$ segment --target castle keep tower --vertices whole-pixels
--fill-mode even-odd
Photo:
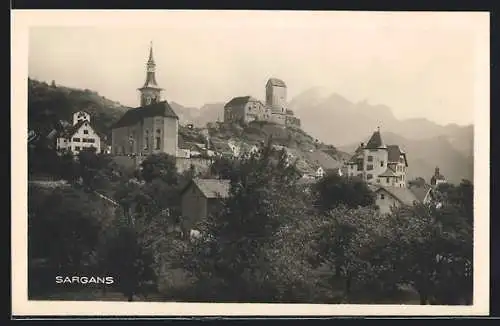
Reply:
[[[144,85],[138,89],[140,92],[140,105],[145,106],[154,103],[160,102],[161,98],[161,92],[163,89],[158,86],[155,75],[156,65],[154,61],[152,43],[150,45],[149,57],[146,66],[147,66],[146,79]]]

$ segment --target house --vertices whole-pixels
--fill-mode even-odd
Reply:
[[[419,185],[413,185],[409,187],[386,186],[370,184],[369,187],[376,194],[375,202],[379,209],[380,213],[385,214],[390,213],[392,207],[411,206],[417,203],[429,204],[432,199],[432,188],[429,184]]]
[[[138,89],[140,93],[140,106],[129,110],[112,126],[112,154],[117,155],[134,155],[145,156],[157,153],[165,153],[173,156],[177,155],[179,119],[174,111],[167,101],[162,101],[161,96],[162,88],[159,87],[155,76],[155,69],[156,65],[153,56],[153,50],[151,45],[149,54],[149,58],[146,65],[146,77],[145,82],[142,87]]]
[[[224,107],[224,122],[237,122],[248,123],[254,121],[259,121],[268,120],[270,117],[270,113],[267,109],[262,102],[251,96],[243,96],[239,97],[236,97],[230,100]]]
[[[65,129],[57,138],[56,145],[56,149],[59,151],[70,151],[77,155],[83,148],[95,148],[97,153],[101,153],[101,138],[93,128],[90,122],[90,114],[85,111],[78,111],[73,114],[73,124]]]
[[[216,154],[218,156],[226,157],[230,157],[231,158],[235,156],[235,154],[228,142],[221,140],[213,140],[212,138],[211,142],[213,150]]]
[[[442,183],[446,183],[447,181],[445,177],[440,173],[439,167],[437,167],[436,166],[434,175],[432,176],[430,182],[431,186],[436,186]]]
[[[378,128],[372,135],[367,144],[361,143],[350,160],[346,163],[347,167],[347,172],[349,177],[358,177],[369,183],[391,187],[406,187],[407,183],[407,173],[408,163],[406,153],[397,145],[385,145],[381,136],[380,128]]]
[[[230,190],[230,180],[208,179],[193,179],[185,186],[181,192],[181,205],[184,229],[185,228],[190,230],[195,223],[204,219],[211,213],[217,211],[220,207],[221,203],[220,200],[228,197]]]

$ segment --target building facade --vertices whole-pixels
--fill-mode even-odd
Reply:
[[[177,156],[178,143],[178,117],[167,101],[161,99],[161,94],[162,90],[158,85],[155,74],[155,63],[153,57],[153,50],[151,45],[148,60],[146,66],[146,80],[142,87],[138,89],[140,93],[140,106],[129,110],[118,120],[112,128],[112,139],[111,150],[113,155],[134,155],[145,156],[157,153],[165,153],[173,156]]]
[[[230,100],[224,107],[224,121],[238,122],[247,123],[254,121],[258,121],[269,120],[270,116],[270,112],[266,106],[260,101],[250,96],[244,96],[242,97],[236,97]]]
[[[408,164],[405,152],[397,145],[384,145],[379,128],[373,134],[367,144],[361,143],[350,160],[346,163],[347,167],[347,172],[349,177],[358,177],[369,183],[386,186],[404,188],[407,184],[407,172]]]
[[[229,180],[209,179],[200,179],[194,178],[181,192],[181,200],[182,218],[185,229],[190,229],[198,222],[207,218],[208,215],[217,211],[220,207],[220,200],[229,197],[230,185]]]
[[[271,78],[266,82],[265,93],[265,104],[258,100],[250,96],[236,97],[230,100],[224,107],[224,122],[228,123],[241,122],[246,123],[254,121],[265,121],[297,128],[300,128],[301,123],[299,118],[295,116],[292,110],[287,109],[287,87],[283,80],[276,78]]]
[[[431,186],[436,186],[442,183],[446,183],[447,182],[445,177],[440,173],[440,170],[438,166],[437,168],[436,166],[434,175],[431,177],[430,182]]]
[[[59,151],[70,151],[76,155],[84,148],[95,148],[96,153],[101,153],[101,138],[93,128],[90,122],[90,114],[85,111],[78,111],[73,114],[73,121],[72,125],[68,127],[57,137],[56,144],[56,149]]]

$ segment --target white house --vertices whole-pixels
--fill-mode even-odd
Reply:
[[[84,111],[80,111],[73,114],[73,124],[66,129],[57,139],[56,145],[58,151],[66,151],[68,150],[72,152],[76,155],[84,148],[95,148],[97,153],[101,153],[101,138],[94,130],[90,122],[90,114]]]
[[[379,128],[373,134],[367,144],[361,143],[355,153],[347,163],[349,177],[358,177],[370,183],[387,187],[397,187],[404,188],[407,184],[407,171],[408,165],[406,153],[397,145],[384,145]]]

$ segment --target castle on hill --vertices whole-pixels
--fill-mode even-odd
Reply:
[[[229,123],[248,123],[254,121],[265,121],[287,126],[292,127],[300,128],[300,119],[295,116],[293,111],[287,108],[287,86],[283,80],[276,78],[271,78],[267,81],[266,88],[266,99],[265,104],[259,100],[251,96],[245,96],[235,97],[225,104],[224,109],[224,122]]]

